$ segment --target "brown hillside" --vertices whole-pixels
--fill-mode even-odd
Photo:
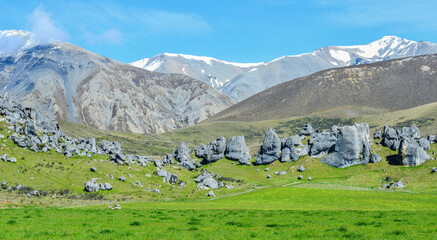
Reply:
[[[296,116],[300,116],[318,113],[325,115],[332,110],[330,115],[347,116],[349,112],[354,116],[379,112],[405,109],[437,101],[437,54],[433,54],[381,62],[372,64],[332,69],[323,71],[277,85],[251,97],[217,114],[206,120],[207,122],[216,121],[256,121],[272,119],[281,119]]]

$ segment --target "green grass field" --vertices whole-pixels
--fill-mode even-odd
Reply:
[[[40,208],[36,207],[0,210],[0,233],[3,239],[186,239],[260,239],[268,237],[275,239],[435,239],[437,231],[437,207],[435,194],[346,190],[335,190],[288,187],[269,187],[236,196],[212,200],[134,203],[122,204],[122,210],[107,209],[107,205],[78,208]]]

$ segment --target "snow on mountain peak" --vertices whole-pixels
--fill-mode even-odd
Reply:
[[[0,31],[0,55],[7,54],[13,54],[18,52],[19,51],[29,47],[33,45],[30,32],[21,30],[3,30],[5,31]]]
[[[215,62],[217,63],[221,63],[225,64],[232,65],[243,68],[249,68],[257,66],[262,64],[264,63],[242,63],[230,62],[210,57],[204,56],[199,56],[184,54],[166,53],[164,53],[162,54],[171,57],[180,57],[184,58],[188,60],[202,61],[209,65],[211,65]]]

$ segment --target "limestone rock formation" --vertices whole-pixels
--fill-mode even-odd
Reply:
[[[241,164],[245,165],[249,165],[250,163],[250,158],[249,149],[246,144],[244,136],[233,136],[233,137],[229,139],[226,145],[225,155],[227,159],[238,161]]]
[[[359,164],[367,164],[370,159],[370,138],[369,127],[365,122],[360,124],[356,124],[353,126],[345,126],[339,128],[339,133],[334,152],[321,160],[321,162],[331,166],[339,168],[343,168],[354,165]]]
[[[279,158],[279,157],[281,150],[281,141],[274,129],[270,128],[272,129],[267,130],[263,143],[259,150],[257,158],[255,163],[258,165],[263,165],[271,163]]]

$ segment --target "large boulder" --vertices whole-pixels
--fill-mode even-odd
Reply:
[[[399,144],[399,132],[394,129],[386,125],[385,127],[384,125],[383,133],[382,138],[383,136],[382,144],[383,146],[388,147],[394,150],[397,150],[399,147],[398,142]]]
[[[273,128],[267,130],[263,143],[259,150],[257,158],[255,163],[258,165],[262,165],[271,163],[278,159],[281,151],[281,141],[280,139]]]
[[[204,173],[200,175],[195,179],[196,184],[197,182],[199,188],[205,188],[203,189],[210,188],[218,188],[218,182],[213,178],[211,174],[207,173]]]
[[[233,137],[229,139],[226,145],[225,155],[227,159],[237,161],[241,164],[246,165],[250,165],[250,162],[251,158],[249,153],[249,149],[246,144],[244,136],[233,136]]]
[[[310,135],[314,133],[314,130],[311,124],[307,123],[309,124],[304,125],[303,129],[301,130],[300,131],[302,135]]]
[[[300,147],[292,147],[290,150],[290,154],[292,162],[293,161],[297,161],[300,157],[308,154],[309,150],[307,145],[303,145]]]
[[[338,138],[336,143],[334,152],[320,161],[326,164],[338,168],[343,168],[354,165],[361,164],[367,164],[370,159],[370,146],[369,127],[365,122],[360,124],[356,124],[353,126],[346,126],[339,128]]]
[[[309,144],[311,145],[310,152],[310,156],[313,157],[319,158],[324,156],[330,152],[332,152],[335,144],[337,140],[336,134],[332,132],[319,132],[321,133],[316,133],[312,134],[309,140]]]
[[[288,148],[283,148],[281,152],[281,156],[280,161],[283,162],[290,162],[290,149]]]
[[[431,158],[429,156],[426,152],[419,144],[419,143],[410,138],[404,138],[401,142],[398,154],[397,162],[396,164],[407,166],[415,166],[420,165],[427,161],[427,160]]]
[[[426,150],[430,150],[430,141],[428,141],[428,140],[424,138],[420,138],[418,141],[419,145],[425,150],[428,151]]]
[[[378,130],[379,131],[375,131],[373,135],[374,140],[375,139],[379,139],[382,138],[382,132]]]
[[[120,143],[116,141],[117,142],[111,142],[106,140],[102,140],[101,143],[101,150],[100,154],[104,154],[104,155],[120,153],[121,155],[121,145]]]
[[[177,162],[181,162],[188,161],[191,159],[190,154],[190,150],[189,148],[185,142],[181,142],[179,146],[178,147],[175,152],[175,156],[174,157]]]
[[[298,146],[300,146],[302,145],[301,141],[303,137],[304,139],[303,135],[302,137],[298,135],[294,135],[285,139],[284,143],[282,147],[285,148],[290,148]]]
[[[207,164],[213,162],[215,162],[223,158],[224,156],[225,151],[226,147],[226,140],[225,138],[221,136],[215,140],[211,141],[210,145],[208,145],[204,153],[203,162],[203,164]]]
[[[406,138],[419,139],[420,137],[420,132],[418,127],[414,124],[410,127],[403,127],[400,133],[399,134],[401,138]]]
[[[376,163],[381,161],[383,159],[376,153],[372,153],[371,157],[369,162],[372,163]]]
[[[205,156],[206,151],[207,147],[205,144],[202,144],[198,146],[195,151],[195,156],[199,158],[204,158]]]
[[[109,157],[110,162],[116,163],[119,164],[124,164],[126,160],[126,156],[124,154],[120,153],[113,153],[115,154],[111,154]]]
[[[83,189],[87,192],[97,192],[99,189],[99,184],[97,184],[97,178],[94,178],[89,181],[85,183],[85,188]]]
[[[191,159],[192,160],[183,161],[178,163],[178,165],[182,167],[188,169],[186,170],[190,170],[190,171],[195,169],[196,167],[196,163],[195,161]]]

